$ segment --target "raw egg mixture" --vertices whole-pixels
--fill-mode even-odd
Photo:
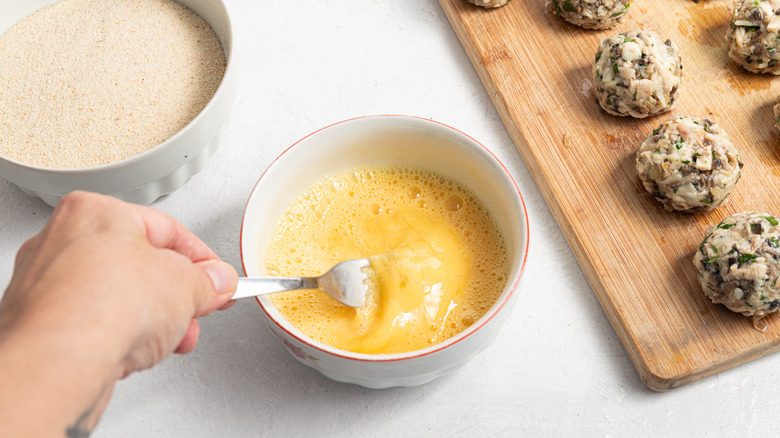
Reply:
[[[391,354],[422,349],[452,337],[479,319],[495,302],[505,286],[509,272],[507,249],[503,236],[488,211],[467,188],[457,182],[425,170],[400,167],[361,167],[331,175],[313,185],[290,205],[278,223],[266,254],[265,272],[277,276],[308,276],[321,274],[340,261],[369,256],[372,267],[372,287],[365,307],[356,309],[343,306],[319,291],[290,291],[272,295],[271,300],[287,320],[308,336],[333,347],[353,352]]]

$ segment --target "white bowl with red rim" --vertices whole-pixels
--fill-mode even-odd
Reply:
[[[510,273],[500,296],[486,314],[461,333],[445,341],[424,349],[398,354],[361,354],[337,349],[310,338],[288,322],[266,296],[257,299],[268,327],[298,361],[335,380],[375,388],[420,385],[451,372],[463,365],[491,343],[510,314],[518,294],[518,288],[528,254],[528,218],[523,198],[515,182],[503,164],[485,147],[469,136],[447,125],[418,117],[391,115],[380,115],[356,118],[330,125],[311,134],[291,146],[272,163],[259,179],[247,202],[241,229],[241,253],[243,268],[247,276],[264,276],[264,255],[278,221],[289,204],[312,184],[330,174],[359,166],[405,166],[427,169],[458,181],[471,189],[490,211],[504,235],[510,259]]]

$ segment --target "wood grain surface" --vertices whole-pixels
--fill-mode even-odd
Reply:
[[[638,0],[633,3],[626,20],[614,30],[587,31],[556,18],[550,0],[515,0],[498,9],[484,9],[460,0],[439,0],[506,126],[643,382],[654,391],[671,389],[762,356],[780,349],[780,314],[765,317],[769,327],[763,334],[752,327],[752,320],[710,302],[701,292],[692,258],[708,227],[729,215],[746,210],[766,211],[780,217],[780,134],[774,130],[772,108],[777,97],[780,78],[747,73],[728,59],[725,38],[733,0]],[[710,213],[693,215],[666,212],[642,187],[635,170],[635,150],[654,128],[674,115],[688,115],[711,119],[725,129],[738,149],[744,165],[742,177],[726,204]],[[653,30],[677,43],[682,57],[683,76],[677,108],[670,112],[642,120],[611,116],[600,109],[590,89],[591,66],[600,40],[631,28]]]

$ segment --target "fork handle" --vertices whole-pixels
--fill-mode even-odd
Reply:
[[[237,287],[232,299],[263,295],[290,290],[305,289],[318,289],[316,278],[308,277],[259,277],[255,278],[249,277],[240,277]]]

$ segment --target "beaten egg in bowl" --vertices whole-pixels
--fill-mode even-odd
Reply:
[[[487,210],[470,190],[453,180],[423,169],[392,166],[357,167],[330,175],[311,186],[289,206],[278,223],[266,255],[265,271],[272,275],[291,276],[312,276],[320,274],[339,261],[369,256],[375,274],[367,305],[357,309],[346,307],[317,290],[293,291],[272,295],[270,300],[290,322],[308,336],[337,348],[359,353],[401,353],[425,348],[452,337],[481,317],[496,300],[503,289],[509,272],[508,258],[503,236]]]
[[[375,388],[421,385],[463,366],[493,341],[513,309],[528,253],[528,218],[523,198],[509,172],[493,153],[468,135],[441,123],[417,117],[380,114],[338,122],[310,134],[284,151],[262,174],[247,201],[241,228],[241,259],[246,276],[319,274],[341,260],[369,256],[379,284],[369,299],[374,305],[358,310],[342,307],[320,292],[257,297],[261,313],[269,329],[295,359],[334,380]]]

